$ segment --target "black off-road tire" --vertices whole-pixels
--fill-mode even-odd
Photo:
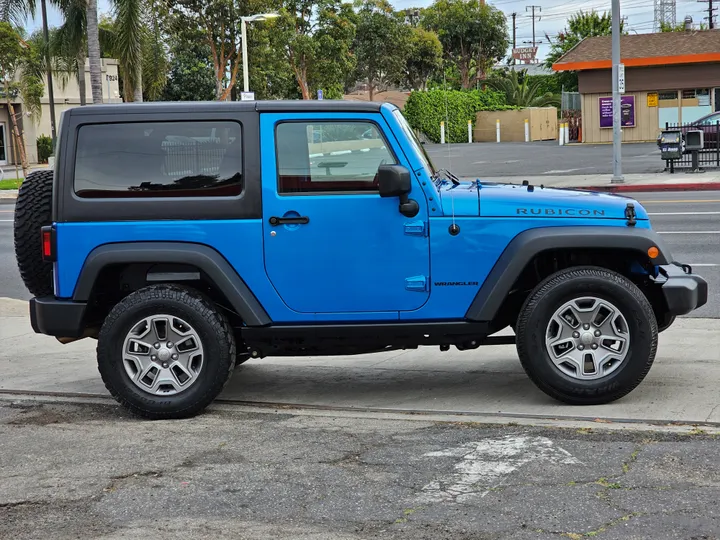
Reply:
[[[151,419],[175,419],[192,417],[206,408],[220,393],[228,381],[235,365],[236,344],[232,328],[227,319],[212,301],[194,289],[170,284],[162,284],[147,287],[132,293],[115,306],[105,320],[98,337],[97,358],[99,371],[107,389],[120,404],[136,415]],[[186,321],[197,331],[204,350],[204,364],[195,382],[188,388],[174,395],[158,396],[142,390],[129,377],[123,365],[122,356],[125,337],[134,325],[146,317],[162,313],[176,316]]]
[[[17,201],[15,206],[14,225],[14,245],[17,263],[21,277],[26,287],[31,294],[37,297],[53,295],[52,263],[44,261],[42,257],[42,247],[41,228],[52,224],[52,209],[53,171],[49,170],[31,172],[20,186]]]
[[[577,267],[558,272],[539,284],[529,296],[521,310],[517,325],[517,349],[523,368],[538,388],[555,399],[572,405],[592,405],[612,402],[628,394],[642,382],[653,364],[658,342],[658,327],[651,305],[641,291],[631,282],[619,274],[597,267]],[[545,340],[548,324],[555,311],[568,301],[584,296],[591,296],[609,301],[621,311],[627,322],[630,342],[627,357],[616,370],[604,377],[593,380],[581,380],[570,377],[554,365],[546,349]]]

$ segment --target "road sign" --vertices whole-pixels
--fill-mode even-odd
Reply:
[[[538,49],[538,47],[523,47],[519,48],[512,48],[512,57],[517,60],[526,61],[530,61],[535,59]]]
[[[618,64],[618,90],[621,94],[626,92],[625,91],[625,68],[624,64]]]
[[[658,107],[659,97],[658,93],[648,93],[647,98],[647,106],[650,107]]]
[[[318,100],[323,100],[323,90],[321,89],[320,88],[317,92]]]
[[[255,100],[255,96],[254,92],[241,92],[241,101],[253,101]]]

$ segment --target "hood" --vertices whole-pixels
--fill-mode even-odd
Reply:
[[[637,220],[648,220],[647,211],[635,200],[617,195],[602,193],[509,184],[484,183],[476,182],[463,182],[457,186],[444,182],[437,185],[440,194],[444,216],[453,213],[457,216],[503,217],[567,217],[609,219],[626,219],[625,212],[628,203],[634,203]]]

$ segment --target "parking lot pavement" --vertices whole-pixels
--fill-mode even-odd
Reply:
[[[681,319],[661,336],[656,360],[646,379],[629,395],[613,403],[600,406],[574,407],[554,401],[534,387],[522,369],[513,346],[484,347],[474,350],[441,352],[435,347],[343,357],[271,358],[252,360],[237,368],[220,398],[226,402],[246,402],[356,409],[423,412],[464,413],[481,418],[497,416],[559,418],[575,418],[694,423],[720,423],[720,336],[717,319]],[[51,392],[108,396],[97,371],[94,340],[88,339],[62,346],[53,338],[32,333],[27,315],[26,302],[4,300],[0,306],[0,392]]]
[[[145,538],[337,540],[396,539],[439,540],[561,538],[600,537],[604,539],[657,538],[717,538],[720,532],[717,502],[720,492],[720,448],[713,436],[697,432],[687,435],[637,431],[610,432],[599,429],[545,429],[506,425],[434,422],[424,420],[312,416],[286,411],[272,412],[216,411],[185,421],[139,421],[111,406],[0,401],[0,478],[0,537],[17,540],[94,538],[107,540]]]

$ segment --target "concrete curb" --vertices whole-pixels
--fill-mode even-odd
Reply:
[[[586,191],[613,192],[647,192],[678,191],[713,191],[720,190],[720,182],[699,183],[679,183],[657,184],[642,184],[638,185],[628,184],[593,186],[587,187],[580,186],[574,187],[569,187],[566,189],[574,189]]]

